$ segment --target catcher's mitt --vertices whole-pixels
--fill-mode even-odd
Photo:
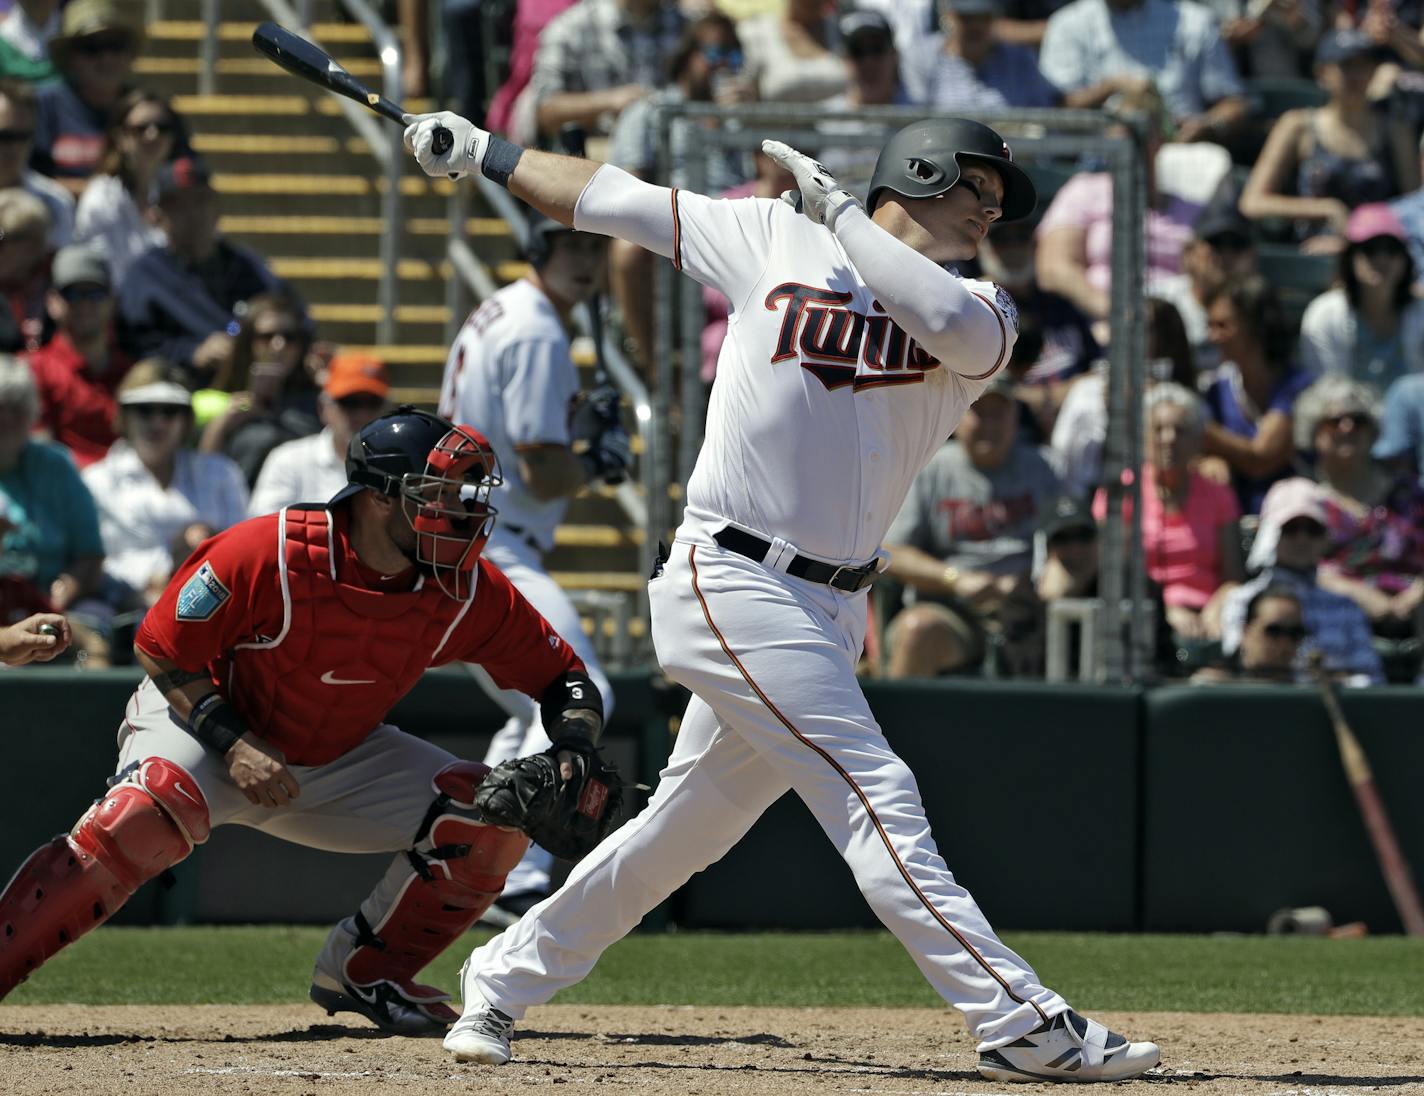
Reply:
[[[547,752],[500,763],[488,774],[474,795],[474,802],[486,823],[517,828],[558,858],[575,861],[583,857],[608,834],[622,801],[623,782],[615,767],[604,762],[596,747],[585,738],[573,736],[558,738]],[[562,750],[574,753],[574,777],[565,783],[561,778],[558,755]]]

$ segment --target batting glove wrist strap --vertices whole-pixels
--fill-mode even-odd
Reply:
[[[185,729],[206,747],[221,755],[225,755],[247,730],[241,719],[220,694],[212,693],[200,699],[192,708],[185,724]]]
[[[480,166],[481,173],[489,180],[507,189],[511,177],[525,150],[521,147],[495,135],[489,135],[487,145]]]

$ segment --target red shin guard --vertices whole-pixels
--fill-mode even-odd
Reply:
[[[378,902],[369,899],[355,919],[358,933],[356,946],[344,962],[346,981],[357,986],[387,981],[401,987],[403,997],[424,1003],[448,999],[448,994],[412,982],[416,974],[474,924],[500,894],[508,875],[528,849],[529,839],[522,833],[483,824],[473,808],[473,794],[490,769],[475,762],[458,762],[437,773],[432,782],[438,794],[419,841],[408,855],[412,869],[391,900]]]
[[[142,884],[183,859],[209,835],[208,809],[200,790],[186,771],[165,759],[153,757],[136,766],[79,820],[74,829],[39,848],[24,862],[0,896],[0,999],[54,954],[110,917]]]

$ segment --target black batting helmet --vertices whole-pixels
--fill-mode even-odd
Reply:
[[[490,503],[491,490],[503,483],[497,458],[486,438],[471,426],[458,425],[407,405],[370,422],[351,439],[346,457],[347,486],[332,499],[333,504],[369,488],[403,500],[403,512],[416,533],[415,561],[438,581],[443,591],[460,600],[468,594],[471,574],[494,525],[496,510]]]
[[[573,233],[574,229],[535,211],[531,213],[528,221],[529,235],[525,250],[529,262],[536,270],[540,270],[547,264],[552,253],[554,237],[561,233]]]
[[[1009,146],[994,129],[967,119],[926,119],[906,126],[892,136],[881,151],[871,180],[867,206],[872,212],[886,190],[914,200],[941,196],[958,183],[964,160],[984,162],[997,170],[1004,182],[1001,221],[1016,221],[1030,216],[1038,202],[1035,187],[1028,175],[1013,162]]]

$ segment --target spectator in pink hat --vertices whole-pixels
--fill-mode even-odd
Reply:
[[[1346,227],[1346,245],[1340,256],[1339,285],[1320,295],[1308,305],[1301,323],[1300,362],[1310,374],[1344,374],[1384,391],[1395,379],[1424,369],[1424,302],[1413,291],[1416,272],[1408,250],[1406,230],[1390,207],[1383,203],[1370,203],[1353,210]]]
[[[1328,519],[1323,488],[1308,479],[1297,477],[1275,482],[1263,501],[1258,531],[1246,565],[1254,577],[1227,595],[1222,614],[1222,648],[1228,658],[1240,647],[1249,606],[1258,593],[1271,586],[1283,586],[1293,591],[1300,601],[1308,634],[1300,649],[1301,666],[1317,648],[1323,655],[1327,669],[1353,684],[1380,683],[1383,679],[1381,662],[1372,644],[1370,623],[1363,610],[1352,599],[1323,589],[1317,582],[1317,570],[1329,548]]]

